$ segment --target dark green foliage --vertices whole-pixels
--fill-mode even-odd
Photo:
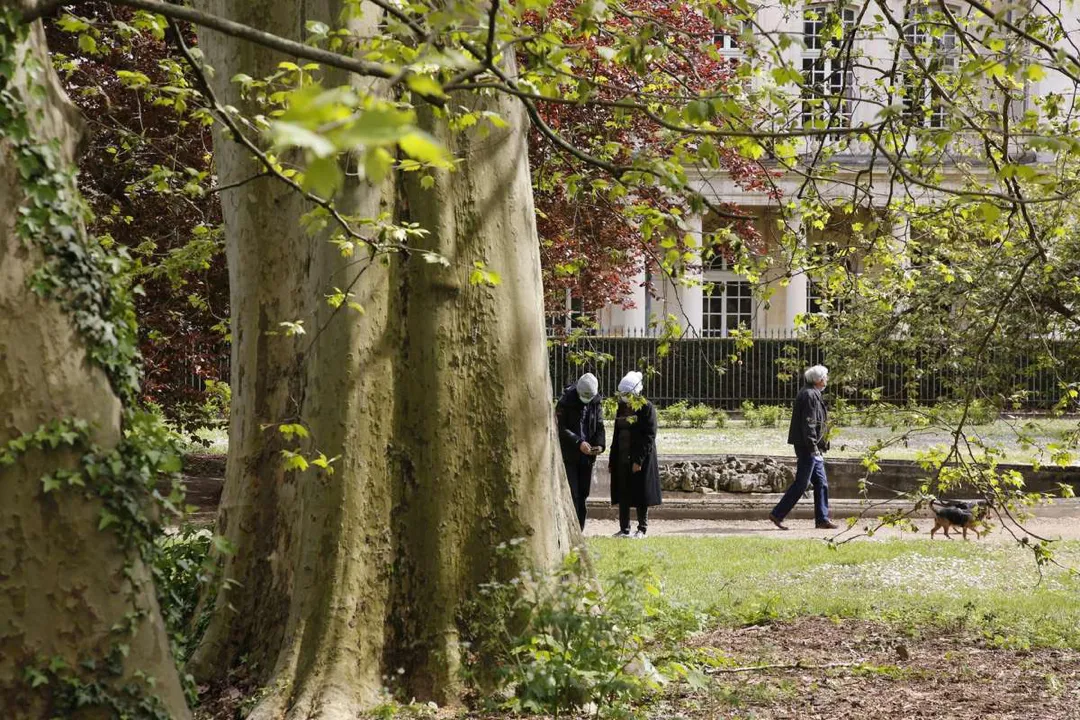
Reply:
[[[32,277],[28,290],[59,304],[82,339],[89,361],[104,370],[112,389],[123,403],[122,436],[115,448],[101,448],[91,442],[89,424],[82,418],[54,418],[34,431],[11,441],[0,451],[0,465],[12,465],[21,453],[66,451],[81,454],[72,470],[57,470],[41,478],[43,495],[63,489],[102,502],[97,529],[115,534],[130,563],[136,556],[149,561],[155,536],[161,531],[162,515],[181,513],[180,462],[172,433],[152,415],[136,409],[139,396],[139,359],[132,287],[125,275],[129,257],[122,249],[110,253],[103,244],[85,235],[89,212],[76,187],[74,170],[67,165],[57,141],[36,136],[29,108],[46,94],[42,67],[34,55],[17,56],[28,32],[10,8],[0,12],[0,131],[19,170],[18,180],[23,199],[14,229],[26,246],[35,246],[45,260]],[[97,657],[83,659],[73,668],[57,657],[26,668],[28,687],[46,695],[57,717],[70,717],[77,709],[102,708],[114,717],[163,720],[169,716],[159,699],[152,693],[153,681],[137,669],[131,681],[118,685],[129,649],[129,637],[149,611],[137,603],[138,585],[133,582],[128,590],[133,607],[114,629],[114,642]],[[27,75],[26,94],[14,84],[17,63]],[[171,493],[162,494],[157,488],[160,478],[173,478]]]
[[[642,569],[615,574],[601,589],[582,557],[574,551],[551,576],[526,571],[508,581],[485,583],[471,612],[466,635],[472,643],[466,674],[480,705],[554,716],[595,703],[598,713],[615,716],[632,714],[632,705],[658,686],[661,676],[649,668],[644,652],[663,653],[663,645],[677,642],[701,627],[702,616],[691,610],[675,607],[663,600],[655,577]],[[513,552],[513,544],[503,547],[504,552]]]
[[[16,47],[25,36],[25,31],[9,9],[4,13],[0,38],[0,133],[4,136],[19,167],[19,182],[25,198],[17,220],[16,232],[25,242],[35,244],[45,254],[46,262],[33,277],[32,290],[41,296],[58,301],[68,313],[84,341],[91,360],[106,372],[115,393],[127,404],[138,398],[138,376],[135,319],[130,290],[121,277],[128,257],[123,251],[109,256],[99,243],[86,239],[84,228],[90,213],[77,191],[73,170],[65,166],[58,145],[33,136],[26,103],[13,85]],[[29,59],[23,64],[33,78],[45,70]]]
[[[79,186],[93,214],[86,227],[112,251],[124,255],[123,279],[139,289],[132,298],[139,328],[137,341],[143,364],[140,396],[161,406],[172,421],[184,426],[197,425],[207,417],[202,383],[191,379],[227,378],[227,348],[228,282],[222,250],[219,197],[211,191],[213,180],[209,118],[194,98],[187,68],[170,47],[165,22],[149,13],[99,2],[85,2],[44,23],[53,64],[71,100],[86,118],[85,149],[79,159]]]
[[[786,407],[773,405],[765,406],[755,406],[752,402],[744,401],[741,405],[743,418],[749,427],[763,427],[770,428],[777,427],[788,417],[789,411]]]
[[[161,610],[174,646],[174,652],[180,665],[187,660],[206,627],[212,602],[203,604],[208,612],[198,613],[200,597],[206,588],[211,587],[214,567],[209,558],[212,549],[222,549],[223,540],[209,531],[189,524],[182,527],[174,534],[162,536],[157,540],[152,567]]]
[[[714,412],[712,408],[703,404],[699,404],[689,408],[686,412],[686,419],[690,427],[695,428],[704,428],[714,416]]]
[[[674,427],[679,427],[687,417],[689,408],[687,401],[680,401],[659,410],[659,419],[665,426]]]

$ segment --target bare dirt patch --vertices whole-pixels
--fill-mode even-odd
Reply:
[[[804,618],[788,623],[717,630],[696,641],[703,653],[723,660],[710,674],[714,681],[707,689],[695,692],[675,690],[649,715],[653,717],[778,719],[783,718],[935,718],[995,720],[1080,720],[1080,653],[1069,650],[1014,651],[990,647],[973,631],[946,633],[923,631],[908,634],[881,623]],[[749,672],[729,672],[733,666],[802,665]],[[847,662],[845,667],[827,666]]]

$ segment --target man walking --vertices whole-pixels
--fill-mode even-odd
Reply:
[[[828,486],[823,456],[830,446],[826,438],[827,428],[827,411],[821,394],[828,381],[828,369],[820,364],[805,370],[806,385],[798,394],[794,403],[787,442],[794,446],[797,459],[797,467],[794,481],[768,517],[780,530],[788,530],[782,522],[812,482],[814,490],[815,524],[817,529],[838,529],[837,525],[830,520],[828,504]]]
[[[597,456],[606,448],[606,433],[604,425],[601,398],[598,393],[598,380],[592,373],[585,373],[576,383],[567,387],[557,404],[556,411],[560,447],[571,492],[580,526],[583,531],[586,517],[586,502],[590,492],[593,467]]]

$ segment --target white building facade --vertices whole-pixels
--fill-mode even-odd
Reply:
[[[805,273],[784,263],[780,233],[795,234],[795,242],[843,244],[849,234],[841,225],[807,231],[778,205],[799,197],[806,187],[805,177],[792,173],[781,175],[775,182],[782,200],[767,192],[747,192],[723,172],[701,173],[695,188],[712,202],[727,204],[752,217],[764,243],[764,252],[774,255],[775,261],[756,284],[735,272],[721,255],[689,267],[684,281],[650,277],[643,270],[633,281],[628,307],[607,306],[595,318],[599,334],[646,335],[657,333],[667,317],[674,317],[687,337],[726,337],[741,327],[760,337],[783,335],[796,329],[798,316],[819,309],[815,289]],[[801,7],[761,4],[740,39],[718,36],[717,48],[735,62],[741,61],[740,42],[753,42],[752,34],[772,41],[785,35],[793,40],[783,51],[784,63],[799,70],[806,83],[835,99],[824,102],[805,95],[793,98],[786,113],[777,113],[772,130],[788,130],[801,127],[826,127],[821,120],[827,115],[828,127],[858,127],[878,121],[882,107],[879,97],[871,102],[870,95],[880,91],[882,72],[906,46],[883,15],[899,20],[907,43],[932,42],[937,50],[932,71],[947,73],[962,56],[961,43],[952,28],[929,29],[919,20],[926,7],[939,8],[938,0],[926,2],[878,1],[845,5],[809,3]],[[838,168],[828,181],[815,184],[817,197],[850,197],[853,182],[870,188],[871,197],[861,212],[879,215],[901,242],[908,228],[903,216],[886,216],[886,208],[897,191],[885,162],[871,167],[872,145],[847,137],[831,160]],[[916,113],[920,127],[932,130],[946,121],[947,105],[939,90],[924,82],[901,93],[904,111]],[[1012,111],[1021,114],[1031,108],[1028,99],[1047,92],[1068,95],[1070,108],[1074,91],[1073,81],[1052,70],[1026,84],[1024,103]],[[830,50],[823,17],[839,14],[859,61],[843,63]],[[702,245],[701,239],[722,226],[720,219],[708,215],[687,217],[684,230]],[[1071,3],[1061,0],[1056,10],[1066,31],[1062,47],[1078,40],[1076,12]],[[821,142],[835,151],[840,139],[821,135],[803,140],[802,153],[819,151]],[[1018,12],[1028,12],[1018,5],[999,4],[1004,20],[1013,20]],[[967,3],[950,6],[955,14],[976,12]],[[770,73],[756,73],[754,82],[769,82]],[[568,323],[575,301],[567,297]],[[858,272],[857,260],[850,260],[850,270]],[[964,181],[958,169],[954,182]]]

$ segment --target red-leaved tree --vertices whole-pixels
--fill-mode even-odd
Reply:
[[[171,31],[154,15],[100,2],[70,8],[73,13],[47,23],[48,40],[54,62],[69,96],[81,111],[87,127],[84,152],[79,162],[80,187],[95,216],[89,231],[125,246],[131,256],[132,280],[144,289],[136,305],[145,370],[142,387],[144,399],[157,403],[176,419],[187,419],[206,399],[198,379],[227,379],[225,340],[229,305],[228,280],[220,238],[220,205],[211,187],[212,143],[205,114],[191,109],[186,66],[176,59],[166,34]]]
[[[660,101],[698,97],[708,100],[726,96],[738,79],[736,61],[722,56],[715,45],[726,13],[720,8],[711,20],[684,0],[627,0],[614,7],[606,22],[586,32],[570,20],[579,3],[574,0],[557,0],[544,16],[533,15],[529,21],[538,33],[555,33],[567,44],[590,49],[591,67],[575,69],[594,102],[536,103],[542,119],[573,145],[614,164],[625,165],[664,158],[688,144],[713,143],[716,165],[747,190],[766,189],[766,170],[726,144],[673,133],[641,112],[624,112],[616,104],[654,98]],[[693,208],[654,187],[637,186],[629,191],[601,168],[584,164],[534,129],[530,136],[530,157],[541,241],[546,308],[549,314],[565,313],[567,291],[581,302],[581,311],[594,312],[608,304],[631,305],[628,295],[641,270],[648,267],[656,278],[672,271],[669,250],[680,249],[682,232],[677,221]],[[661,38],[670,52],[636,57],[624,47],[615,48],[614,37],[624,41],[629,27],[642,37]],[[734,220],[730,225],[745,242],[754,243],[759,237],[750,222]],[[522,67],[530,67],[530,45],[526,42],[519,54]],[[737,208],[725,207],[721,210],[737,215]]]

